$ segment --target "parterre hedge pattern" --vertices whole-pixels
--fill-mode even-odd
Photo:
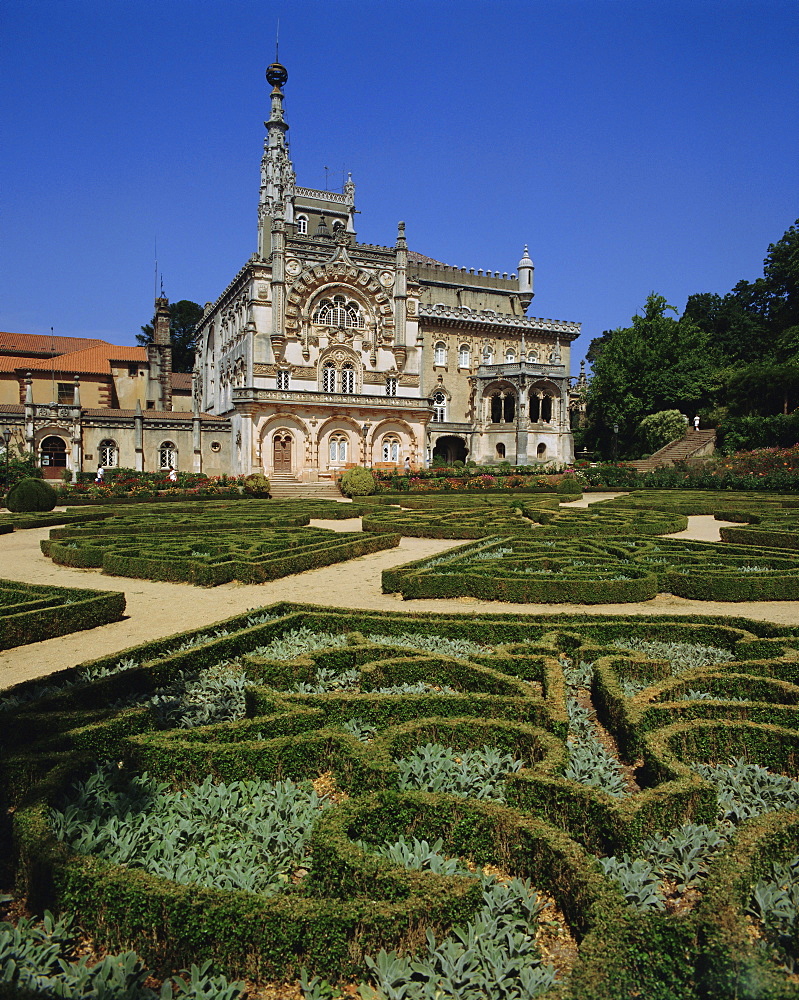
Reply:
[[[738,618],[420,615],[355,611],[282,604],[245,613],[204,630],[161,639],[13,689],[0,700],[1,853],[13,858],[17,885],[35,906],[69,911],[108,948],[133,947],[162,975],[209,957],[218,971],[241,978],[325,977],[363,980],[363,997],[452,997],[447,961],[478,961],[463,942],[478,941],[468,927],[487,927],[485,885],[462,866],[491,866],[518,880],[513,891],[540,895],[526,933],[532,935],[542,899],[552,897],[579,950],[573,963],[558,964],[557,950],[528,953],[524,994],[518,955],[489,996],[591,999],[797,998],[791,942],[773,934],[774,921],[756,916],[768,904],[768,879],[799,854],[799,811],[799,770],[799,636],[789,628]],[[121,784],[144,774],[178,789],[209,781],[202,796],[223,806],[240,782],[325,781],[329,796],[281,890],[267,893],[196,885],[171,879],[147,872],[146,861],[117,862],[77,849],[96,829],[60,841],[56,810],[70,810],[77,783],[110,760]],[[514,761],[489,798],[441,793],[437,761],[446,756],[450,769],[460,761]],[[580,768],[594,742],[615,765],[622,785],[607,791]],[[721,773],[730,762],[741,787],[718,798],[714,767]],[[120,815],[113,826],[116,844],[125,845],[136,815]],[[403,953],[421,954],[432,939],[436,957],[408,965]],[[510,937],[518,951],[523,934],[515,917]]]
[[[693,600],[734,601],[793,600],[799,598],[799,557],[786,550],[799,545],[799,507],[796,500],[748,495],[713,496],[665,491],[618,498],[598,503],[587,510],[556,508],[552,499],[529,505],[516,501],[421,498],[409,501],[410,510],[378,509],[362,517],[367,531],[393,530],[405,534],[477,540],[450,552],[383,571],[383,592],[399,592],[407,599],[469,596],[523,603],[608,603],[645,601],[664,591]],[[720,520],[747,521],[758,528],[721,528],[723,544],[658,537],[684,530],[688,514],[714,514]]]
[[[28,584],[7,580],[0,580],[0,649],[7,649],[118,621],[123,615],[126,601],[124,593]]]
[[[357,508],[326,501],[282,502],[252,500],[184,505],[156,512],[144,505],[136,512],[129,508],[91,524],[73,523],[51,530],[50,537],[41,542],[43,552],[60,565],[101,568],[108,574],[213,586],[234,580],[246,583],[259,583],[397,546],[400,536],[331,531],[307,526],[312,518],[341,519],[357,515]]]

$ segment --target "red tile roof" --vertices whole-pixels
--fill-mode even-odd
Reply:
[[[192,387],[192,374],[188,373],[172,372],[172,387],[173,391],[191,391]]]
[[[94,346],[102,345],[107,343],[97,338],[79,338],[44,335],[0,332],[0,352],[9,351],[34,355],[43,354],[49,356],[82,350]]]

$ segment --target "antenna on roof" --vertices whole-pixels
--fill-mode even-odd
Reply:
[[[161,274],[160,283],[160,293],[162,299],[164,296],[164,291],[163,274]]]
[[[276,39],[275,62],[279,64],[279,18],[277,19],[276,34]]]
[[[157,235],[154,240],[155,273],[154,278],[154,299],[157,298],[158,286],[158,271],[157,248]]]
[[[328,188],[328,179],[329,167],[325,166],[324,165],[325,175],[325,189],[327,192]]]

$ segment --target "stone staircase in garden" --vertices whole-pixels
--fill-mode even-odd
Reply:
[[[324,479],[317,482],[301,482],[289,474],[277,474],[271,473],[269,477],[271,494],[273,498],[282,499],[319,499],[342,500],[342,495],[335,483],[332,479]]]
[[[684,437],[674,440],[646,459],[636,461],[628,463],[639,472],[651,471],[659,467],[672,465],[676,462],[713,453],[715,444],[716,433],[714,429],[702,430],[695,431],[691,429],[686,432]]]

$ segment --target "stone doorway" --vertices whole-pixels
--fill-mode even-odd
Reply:
[[[59,479],[63,469],[67,468],[67,444],[61,437],[51,435],[42,440],[40,448],[41,464],[44,479]]]
[[[292,438],[290,434],[275,434],[273,441],[273,471],[276,473],[291,474],[292,470]]]

